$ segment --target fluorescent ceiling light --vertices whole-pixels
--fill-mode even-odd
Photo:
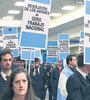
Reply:
[[[51,16],[49,17],[57,17],[61,15],[61,13],[53,13],[49,15]]]
[[[2,20],[12,20],[13,18],[13,16],[7,16],[2,18],[4,19]]]
[[[19,14],[21,12],[18,10],[10,10],[9,9],[8,14]]]
[[[62,10],[72,10],[76,8],[76,6],[66,6],[62,7]]]
[[[15,3],[15,6],[22,6],[22,8],[25,4],[25,2],[19,2],[19,1]]]
[[[80,2],[76,1],[76,3],[81,4],[83,4],[83,2]]]

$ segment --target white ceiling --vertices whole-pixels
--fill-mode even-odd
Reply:
[[[6,13],[10,10],[19,10],[22,12],[20,14],[16,15],[15,14],[14,20],[21,20],[22,19],[23,7],[16,7],[14,4],[18,1],[23,1],[24,3],[24,0],[0,0],[0,19],[4,18],[3,17],[3,16],[7,16],[8,14]],[[72,5],[78,7],[82,6],[84,1],[85,0],[52,0],[51,7],[51,13],[62,13],[63,14],[69,12],[67,11],[61,10],[62,7],[66,5]]]
[[[51,13],[57,13],[55,12],[59,13],[63,13],[62,14],[69,12],[67,11],[65,11],[61,9],[63,6],[70,5],[74,6],[79,7],[84,4],[84,0],[52,0],[51,9]]]
[[[70,31],[71,32],[69,28],[76,27],[76,26],[80,26],[81,29],[83,29],[83,16],[84,12],[81,13],[83,14],[79,14],[79,12],[83,11],[84,5],[84,0],[52,0],[51,7],[51,13],[61,13],[62,15],[56,18],[57,17],[53,18],[55,17],[50,17],[50,22],[49,35],[48,35],[51,40],[52,36],[55,40],[55,37],[54,37],[57,33],[62,32],[68,32]],[[1,28],[3,26],[15,26],[19,27],[21,26],[21,22],[23,13],[23,7],[18,7],[14,5],[17,1],[23,1],[24,3],[24,0],[0,0],[0,24]],[[16,15],[11,15],[15,17],[14,18],[13,20],[2,20],[3,17],[8,15],[8,13],[6,13],[10,10],[19,10],[21,11],[20,14]],[[78,7],[75,10],[71,11],[67,11],[60,9],[64,6],[66,5],[72,5]],[[72,16],[72,18],[71,19],[67,21],[66,19],[69,19],[68,15]],[[77,15],[80,17],[75,16]],[[69,29],[69,31],[66,31],[67,30]],[[0,33],[2,32],[1,30]],[[79,29],[78,30],[79,32]]]

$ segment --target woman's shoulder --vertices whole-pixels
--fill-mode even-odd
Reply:
[[[13,100],[13,98],[8,98],[10,99],[6,99],[9,100]]]
[[[34,97],[30,100],[41,100],[41,99],[35,96],[36,97]]]
[[[6,98],[8,99],[4,99],[7,100],[14,100],[11,98]]]

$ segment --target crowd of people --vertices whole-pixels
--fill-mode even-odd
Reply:
[[[48,63],[44,62],[42,64],[39,58],[34,58],[33,64],[30,67],[30,75],[26,69],[26,62],[25,60],[21,60],[20,56],[18,57],[13,57],[13,54],[11,50],[9,49],[3,49],[0,53],[0,100],[45,100],[47,89],[49,94],[48,100],[90,100],[90,95],[89,97],[90,89],[89,91],[90,85],[90,65],[88,64],[84,64],[84,54],[82,53],[80,54],[76,57],[75,55],[71,54],[67,56],[66,60],[66,64],[67,65],[63,66],[63,60],[58,58],[57,63],[46,64]],[[27,66],[29,67],[28,64]]]

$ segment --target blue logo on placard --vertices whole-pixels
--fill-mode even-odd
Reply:
[[[9,28],[8,31],[12,31],[12,28]]]

